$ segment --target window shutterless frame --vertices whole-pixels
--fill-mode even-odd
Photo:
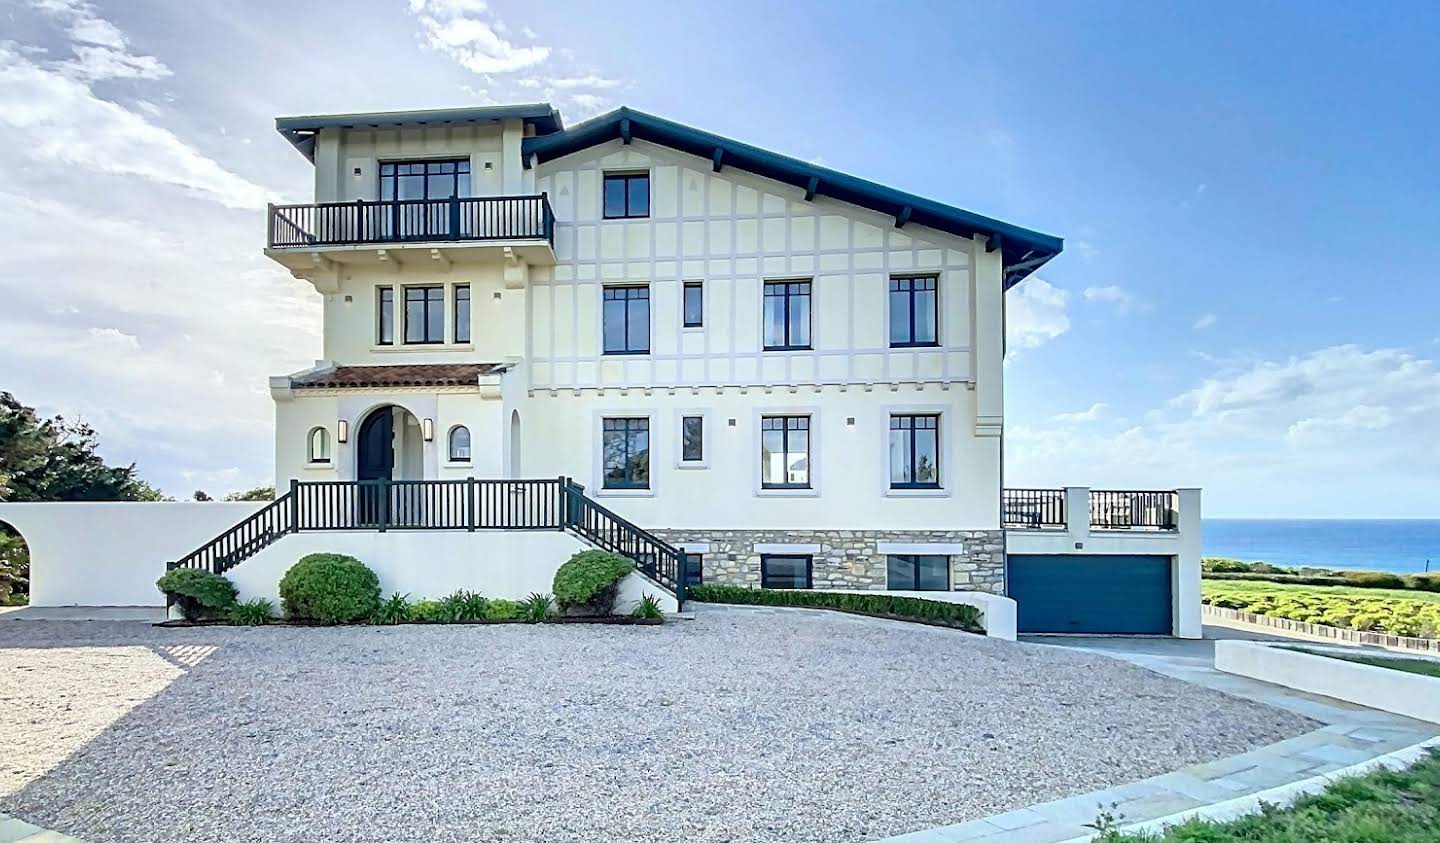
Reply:
[[[938,317],[938,276],[932,275],[891,277],[889,284],[889,339],[891,348],[924,347],[934,347],[939,345]]]
[[[704,415],[684,415],[681,419],[681,463],[702,463],[705,459],[704,449],[705,419]]]
[[[810,280],[764,281],[762,314],[764,351],[807,350],[811,348],[811,299],[812,285]]]
[[[944,555],[897,554],[887,556],[887,589],[903,591],[915,590],[924,591],[949,591],[949,557]]]
[[[607,286],[603,289],[601,321],[602,353],[606,355],[648,354],[650,350],[650,299],[648,286]]]
[[[394,314],[394,288],[389,286],[377,287],[377,321],[376,328],[378,345],[394,345]]]
[[[445,340],[445,288],[441,285],[404,287],[404,341],[406,345],[421,344],[443,344]]]
[[[458,343],[469,343],[471,339],[471,307],[470,286],[467,284],[454,286],[454,298],[453,311],[454,315],[453,334],[453,342]]]
[[[602,418],[602,489],[650,489],[650,455],[649,418]]]
[[[761,488],[766,490],[781,489],[812,489],[810,416],[762,416],[761,421],[760,457],[761,461]]]
[[[650,179],[648,171],[640,173],[608,173],[604,175],[602,189],[603,217],[609,219],[644,218],[650,217]]]
[[[889,432],[890,472],[890,489],[941,489],[939,460],[940,450],[940,416],[935,414],[895,414],[890,416]]]
[[[762,554],[761,559],[761,588],[770,588],[811,589],[813,585],[813,558],[809,555]]]
[[[684,282],[682,300],[682,325],[686,328],[694,328],[703,327],[704,319],[704,299],[702,282]]]

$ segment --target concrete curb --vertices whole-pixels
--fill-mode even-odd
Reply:
[[[1321,792],[1339,779],[1366,774],[1382,768],[1399,769],[1410,766],[1423,758],[1429,748],[1440,748],[1440,736],[1331,772],[1233,799],[1122,827],[1118,830],[1128,833],[1160,833],[1164,828],[1195,819],[1224,822],[1259,812],[1264,804],[1285,807],[1294,803],[1300,797]],[[1090,843],[1095,837],[1089,834],[1064,840],[1060,843]]]

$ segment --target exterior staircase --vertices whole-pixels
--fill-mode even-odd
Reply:
[[[223,574],[291,533],[323,531],[504,530],[554,530],[568,532],[596,547],[622,555],[634,561],[637,571],[672,593],[683,604],[686,554],[586,496],[584,487],[565,477],[553,479],[396,481],[392,480],[292,482],[288,492],[187,555],[166,565],[168,569],[197,568]]]

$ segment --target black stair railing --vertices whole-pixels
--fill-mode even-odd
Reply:
[[[584,487],[567,479],[565,516],[567,528],[598,547],[620,554],[634,561],[638,570],[660,585],[670,589],[683,605],[685,588],[684,575],[686,562],[685,553],[599,504],[584,494]]]
[[[167,569],[186,568],[199,568],[222,574],[293,530],[293,495],[287,494],[278,498],[257,512],[232,527],[186,556],[167,565]]]

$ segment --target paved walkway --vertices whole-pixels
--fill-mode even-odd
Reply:
[[[879,843],[1058,843],[1095,833],[1089,826],[1105,810],[1121,824],[1148,821],[1333,772],[1440,735],[1439,726],[1216,671],[1213,666],[1213,638],[1286,639],[1238,630],[1206,627],[1207,640],[1042,637],[1022,637],[1029,642],[1101,652],[1175,678],[1299,713],[1325,724],[1313,732],[1246,753],[1124,785],[1036,805],[974,821],[887,838]]]
[[[46,830],[0,812],[0,843],[83,843],[76,838],[57,832]]]

